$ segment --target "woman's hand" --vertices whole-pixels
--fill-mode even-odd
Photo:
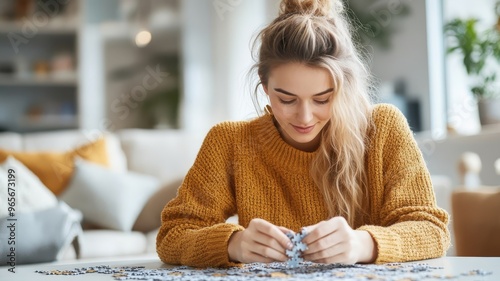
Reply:
[[[283,262],[287,260],[286,249],[291,249],[293,245],[285,233],[292,231],[287,228],[276,226],[265,220],[261,219],[252,219],[245,230],[236,232],[230,237],[228,244],[228,252],[230,261],[246,263],[257,262],[274,262],[276,261]]]
[[[368,232],[364,231],[353,230],[348,224],[346,220],[342,217],[335,217],[330,220],[324,221],[314,225],[306,227],[307,236],[303,238],[302,242],[306,244],[308,249],[302,253],[305,260],[320,263],[341,263],[345,264],[364,263],[368,263],[373,262],[376,258],[376,249],[374,240]]]

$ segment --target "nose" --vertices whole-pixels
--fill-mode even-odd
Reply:
[[[300,123],[300,124],[297,125],[306,126],[311,125],[311,121],[313,120],[313,110],[311,106],[311,105],[306,102],[303,102],[299,107],[297,113],[297,118]]]

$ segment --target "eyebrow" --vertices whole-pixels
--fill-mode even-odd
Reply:
[[[291,96],[298,96],[294,94],[284,90],[280,88],[274,88],[275,91]],[[332,89],[334,88],[330,88],[328,89],[323,91],[319,93],[312,95],[315,96],[320,96],[328,93],[334,90]]]

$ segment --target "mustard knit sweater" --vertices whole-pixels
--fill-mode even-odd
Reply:
[[[284,142],[273,122],[273,117],[269,113],[252,121],[226,122],[214,126],[207,135],[195,161],[178,191],[177,197],[168,203],[161,214],[162,224],[157,237],[157,253],[163,262],[171,264],[182,264],[200,267],[238,265],[229,261],[227,249],[228,240],[233,232],[243,230],[253,218],[262,218],[276,225],[284,226],[296,231],[305,226],[329,219],[328,213],[320,192],[314,183],[309,173],[310,164],[317,152],[305,152],[296,149]],[[358,229],[368,231],[374,239],[378,250],[377,263],[410,261],[438,257],[444,255],[449,246],[448,217],[446,212],[437,207],[429,175],[422,157],[404,116],[395,107],[388,105],[375,105],[373,112],[373,118],[376,128],[369,133],[370,143],[366,157],[368,176],[370,205],[368,221],[364,221]],[[226,218],[238,213],[240,225],[225,223]]]

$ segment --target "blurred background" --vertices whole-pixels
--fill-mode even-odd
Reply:
[[[257,114],[250,98],[252,78],[246,75],[252,63],[251,42],[257,32],[277,15],[279,0],[105,0],[3,0],[0,4],[0,131],[29,132],[76,128],[114,131],[125,128],[176,128],[204,132],[218,121],[247,119]],[[448,133],[475,134],[481,129],[477,99],[471,85],[473,73],[468,73],[460,49],[447,55],[447,49],[460,40],[460,26],[446,29],[446,25],[457,19],[463,20],[466,31],[466,19],[477,18],[477,32],[489,31],[496,25],[499,15],[495,0],[468,1],[434,0],[379,0],[375,1],[345,0],[357,29],[357,39],[367,55],[377,89],[377,101],[393,103],[401,109],[415,132],[430,132],[435,137],[445,137]],[[489,60],[497,60],[493,51]],[[497,71],[497,64],[489,68]]]
[[[150,141],[143,141],[154,152],[147,154],[142,147],[137,153],[144,162],[129,162],[129,166],[139,171],[150,172],[158,166],[173,170],[191,161],[182,145],[192,139],[181,139],[186,135],[203,137],[211,126],[225,120],[243,120],[258,116],[251,97],[256,77],[247,76],[252,63],[251,43],[259,31],[277,16],[280,0],[0,0],[0,132],[25,133],[70,130],[83,130],[87,135],[107,131],[129,134],[140,139],[151,132],[162,131],[179,135],[180,142],[170,148],[163,140],[154,146]],[[451,212],[451,191],[458,187],[473,189],[483,185],[500,185],[500,89],[497,79],[500,57],[500,5],[498,0],[343,0],[348,8],[348,15],[355,24],[355,39],[364,52],[374,79],[375,101],[394,104],[405,114],[430,171],[438,205]],[[471,210],[483,205],[482,201],[471,207],[461,208]],[[162,159],[160,164],[150,160],[155,156]],[[162,145],[167,154],[158,153]],[[175,150],[174,158],[168,149]],[[172,164],[164,166],[169,158]]]

